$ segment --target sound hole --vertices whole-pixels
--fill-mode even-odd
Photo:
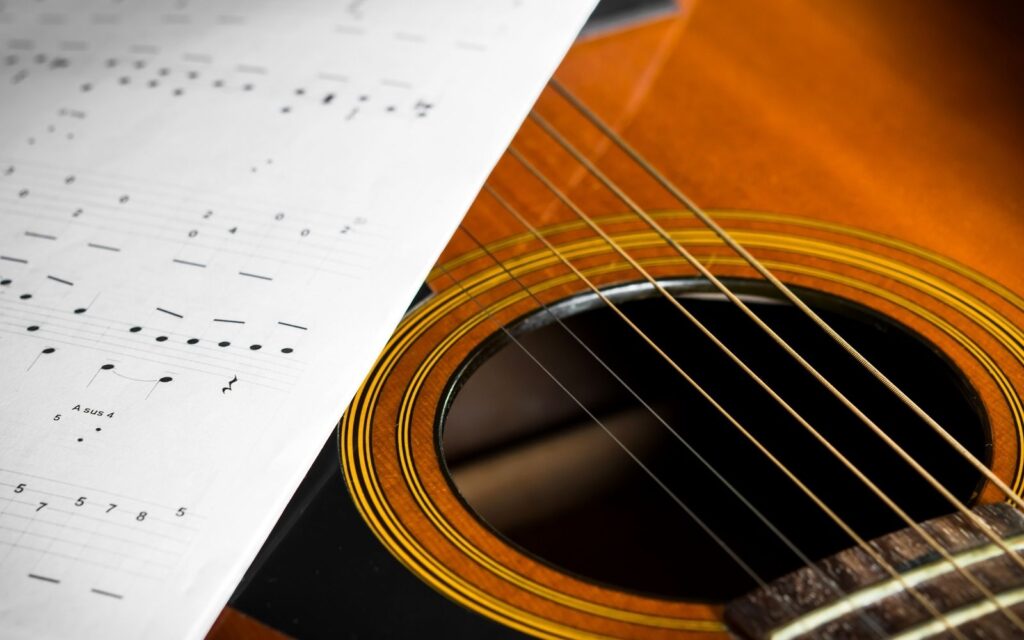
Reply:
[[[455,489],[479,518],[511,543],[560,570],[616,588],[675,599],[723,602],[757,587],[756,580],[659,487],[570,396],[502,332],[497,332],[469,358],[450,384],[441,415],[440,449]],[[804,565],[803,561],[660,423],[655,412],[803,553],[816,561],[855,543],[638,336],[594,296],[579,296],[552,307],[562,320],[654,410],[649,412],[545,311],[535,312],[511,326],[518,340],[760,578],[769,581]],[[902,528],[906,525],[671,305],[646,285],[628,285],[609,291],[627,315],[777,457],[866,539]],[[951,512],[953,508],[886,445],[728,301],[694,281],[666,282],[675,296],[917,521]],[[981,459],[987,462],[991,447],[985,413],[967,380],[936,348],[904,326],[850,302],[811,290],[800,293],[824,318]],[[979,475],[867,372],[800,313],[757,282],[730,282],[768,323],[962,500],[971,500],[980,487]]]

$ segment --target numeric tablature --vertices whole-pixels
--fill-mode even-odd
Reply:
[[[122,599],[131,597],[131,590],[138,580],[157,581],[175,569],[205,519],[187,505],[167,505],[0,467],[0,567],[24,573],[24,578],[59,585],[93,583],[89,588],[97,595]]]

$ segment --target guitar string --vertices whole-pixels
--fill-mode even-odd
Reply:
[[[719,404],[707,394],[668,356],[613,303],[600,290],[596,285],[582,274],[577,268],[513,207],[490,187],[485,186],[489,193],[536,238],[542,242],[556,257],[571,270],[627,324],[683,377],[692,385],[736,427],[743,430]],[[1019,628],[1023,628],[1020,618],[1010,611],[1000,606],[993,593],[957,562],[937,540],[925,531],[869,479],[850,463],[824,439],[823,445],[828,447],[866,484],[929,545],[933,548],[979,591],[986,599],[993,600],[998,608]],[[793,480],[797,480],[796,475],[783,465],[782,470]],[[764,454],[769,455],[768,450],[755,440],[755,444]],[[812,434],[822,443],[823,438],[812,429]]]
[[[574,394],[548,369],[538,359],[508,328],[495,319],[490,311],[472,294],[442,265],[438,266],[467,298],[475,303],[492,323],[496,325],[522,351],[608,435],[618,447],[646,473],[715,543],[763,589],[768,589],[768,583],[751,567],[702,519],[623,442]],[[842,595],[848,595],[841,591],[836,583],[807,558],[723,477],[701,456],[687,444],[693,454],[745,504],[797,554],[804,558],[804,562],[821,576],[824,582]],[[875,618],[862,609],[854,609],[849,612],[857,614],[878,638],[889,637]],[[938,615],[940,622],[958,638],[967,640],[940,612],[926,603],[934,619]],[[783,603],[790,615],[799,616],[788,599]],[[637,395],[638,399],[659,421],[663,420]],[[612,369],[607,370],[619,379]]]
[[[745,363],[670,294],[638,263],[548,178],[514,148],[510,147],[508,153],[517,160],[538,180],[582,220],[667,299],[695,326],[767,393],[820,443],[923,539],[955,567],[960,574],[990,598],[994,598],[993,594],[970,573],[956,562],[944,547],[928,533],[865,474],[844,455]],[[1004,541],[973,513],[957,501],[961,513],[966,513],[971,521],[981,521],[985,526],[976,527],[1018,564],[1022,564],[1021,558],[1008,547]],[[1013,612],[1000,607],[1007,616],[1024,631],[1024,622]],[[662,357],[674,367],[675,363],[662,353]],[[999,606],[998,600],[993,601]]]
[[[716,235],[731,249],[753,268],[777,290],[827,334],[941,437],[1006,496],[1020,508],[1024,510],[1024,499],[1019,495],[986,465],[953,436],[812,309],[783,282],[734,238],[709,215],[681,191],[681,189],[660,172],[589,107],[580,100],[557,80],[553,79],[548,84],[579,113],[626,154],[664,189]],[[647,223],[661,234],[660,226],[653,221]]]
[[[671,302],[708,338],[764,390],[806,430],[928,544],[984,595],[993,602],[1014,625],[1024,631],[1024,620],[1002,605],[990,590],[960,564],[953,557],[934,537],[925,530],[891,498],[807,421],[759,376],[674,298],[640,265],[598,226],[585,213],[542,173],[514,148],[510,147],[507,152],[519,162],[550,191],[599,235],[654,287]],[[1020,558],[1010,550],[1003,540],[986,529],[980,530],[1014,560],[1020,562]],[[647,341],[665,361],[684,377],[688,378],[678,365],[652,342]],[[634,328],[643,338],[642,330]],[[623,314],[621,317],[634,327]]]
[[[491,322],[500,330],[577,405],[596,424],[607,434],[618,447],[640,467],[649,478],[659,486],[671,500],[675,503],[713,540],[724,550],[737,565],[763,588],[767,588],[767,582],[755,571],[721,538],[666,484],[635,454],[570,390],[544,365],[536,357],[510,330],[497,320],[493,318],[493,314],[476,297],[469,293],[464,284],[459,280],[443,265],[438,265],[440,269],[459,289],[466,298],[474,302]]]
[[[675,431],[657,411],[576,333],[523,281],[463,224],[458,228],[514,282],[595,361],[603,368],[659,422],[666,431],[677,440],[706,468],[809,568],[821,578],[834,592],[843,596],[850,596],[838,584],[819,567],[780,530],[717,469],[688,442],[682,435]],[[956,638],[964,638],[963,634],[947,620],[946,616],[940,611],[916,589],[907,583],[901,574],[815,493],[797,477],[744,427],[736,420],[735,425],[744,436],[783,473],[866,553],[916,600],[920,603],[931,617],[939,620]],[[504,207],[510,207],[488,184],[484,189]],[[550,246],[545,242],[547,251],[558,257]],[[864,616],[865,610],[859,609],[862,619],[869,622]],[[580,279],[585,277],[570,265]]]
[[[538,114],[531,112],[530,118],[535,122],[565,150],[653,229],[674,249],[729,299],[835,397],[909,465],[980,531],[1001,549],[1019,566],[1024,570],[1024,559],[1010,549],[998,534],[979,516],[973,512],[900,445],[851,401],[844,394],[769,326],[689,252],[675,241],[668,232],[601,171],[560,133]],[[570,206],[593,230],[598,231],[599,227],[577,207]],[[604,233],[606,241],[621,255],[629,261],[628,254]],[[679,307],[674,298],[662,292],[669,299]],[[637,268],[647,278],[654,280],[642,270]],[[548,181],[549,190],[553,185]]]
[[[439,265],[440,270],[458,287],[465,297],[475,303],[489,320],[562,390],[636,465],[679,507],[749,576],[763,589],[768,589],[768,582],[742,559],[740,555],[723,539],[695,512],[601,420],[561,381],[503,324],[493,317],[493,313],[484,306],[477,297],[472,295],[458,279],[443,265]],[[879,638],[889,637],[873,617],[869,617],[863,610],[857,610],[858,614]],[[789,614],[795,618],[799,615],[789,600],[785,599],[784,604]],[[961,638],[966,640],[947,619],[942,623]]]

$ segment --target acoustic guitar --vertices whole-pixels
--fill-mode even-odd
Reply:
[[[1024,464],[1024,297],[1021,251],[1024,234],[1024,7],[1013,1],[873,0],[754,2],[701,0],[670,17],[579,41],[545,91],[430,276],[432,296],[411,310],[340,422],[337,448],[350,497],[381,544],[413,574],[458,604],[515,630],[539,637],[954,638],[1024,637]],[[254,628],[229,609],[213,636],[247,635]]]

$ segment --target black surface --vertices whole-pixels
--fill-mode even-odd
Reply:
[[[590,35],[607,30],[623,27],[637,21],[656,17],[674,11],[677,4],[677,0],[601,0],[583,30],[583,35]]]
[[[516,638],[522,636],[452,602],[423,583],[389,554],[368,529],[349,497],[339,465],[337,434],[333,432],[232,598],[230,605],[285,633],[300,638],[402,638],[439,634],[447,638]],[[421,301],[429,292],[424,288],[416,298]]]
[[[392,557],[368,530],[349,498],[338,466],[336,440],[332,435],[274,532],[232,599],[231,605],[279,630],[299,638],[406,638],[438,635],[448,638],[512,638],[521,636],[451,602],[419,580]]]
[[[230,601],[231,606],[285,633],[301,638],[405,638],[410,637],[481,638],[518,638],[524,636],[468,610],[440,595],[408,571],[379,543],[362,520],[349,496],[339,467],[336,434],[332,434]],[[670,0],[602,0],[587,30],[602,29],[628,22],[631,16],[640,20],[673,4]],[[417,303],[430,293],[425,287],[417,298]]]

